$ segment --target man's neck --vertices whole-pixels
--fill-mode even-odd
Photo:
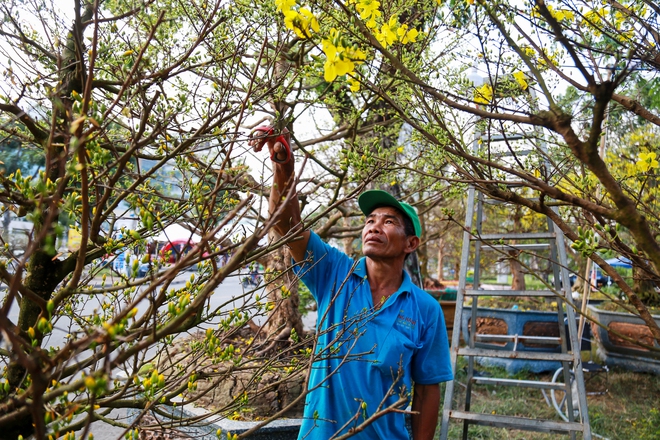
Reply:
[[[367,274],[370,287],[374,306],[378,307],[387,300],[387,298],[399,289],[403,281],[403,259],[391,260],[385,260],[373,259],[367,256],[366,260]]]

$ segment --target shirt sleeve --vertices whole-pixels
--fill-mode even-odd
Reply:
[[[350,271],[353,263],[353,260],[341,251],[327,244],[315,233],[311,231],[306,250],[304,260],[298,264],[294,264],[294,272],[307,286],[317,302],[320,303],[325,299],[327,295],[331,295],[339,289],[341,283]]]
[[[422,335],[422,345],[413,356],[412,363],[412,378],[414,382],[425,385],[438,383],[452,380],[453,378],[449,353],[449,345],[444,317],[440,305],[434,301],[430,306],[424,308],[430,313],[427,315],[426,326]]]

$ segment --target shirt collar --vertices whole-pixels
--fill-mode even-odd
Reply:
[[[363,279],[367,279],[366,257],[362,257],[358,262],[355,267],[353,271],[353,275],[357,276]],[[401,285],[395,294],[403,292],[412,292],[413,284],[410,277],[408,273],[404,269],[403,274],[403,280]]]

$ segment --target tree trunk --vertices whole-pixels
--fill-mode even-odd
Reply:
[[[298,336],[302,336],[303,332],[302,316],[298,308],[300,300],[298,293],[298,278],[287,270],[291,257],[287,247],[281,247],[266,257],[267,272],[264,277],[267,288],[267,298],[274,306],[262,328],[263,334],[270,343],[264,351],[269,351],[286,344],[294,331]],[[269,235],[275,235],[275,231],[271,231]]]
[[[428,265],[427,244],[425,243],[419,247],[417,251],[418,256],[419,260],[420,269],[420,273],[422,280],[429,278]]]
[[[657,292],[655,288],[655,284],[644,270],[638,266],[634,265],[633,268],[633,290],[642,302],[648,307],[656,307],[660,306],[660,293]]]
[[[518,259],[520,253],[517,251],[510,251],[509,254],[511,257],[509,260],[510,264],[510,268],[512,275],[512,283],[511,290],[526,290],[526,286],[524,276],[523,268]]]
[[[442,282],[444,278],[443,273],[444,246],[444,240],[445,239],[441,238],[438,240],[437,261],[437,279]]]
[[[518,260],[521,253],[520,251],[513,250],[508,252],[511,258],[509,259],[512,278],[512,283],[511,290],[526,290],[526,287],[523,270],[522,266]],[[522,232],[523,228],[521,220],[523,215],[521,207],[516,207],[513,213],[513,231],[518,232]],[[512,244],[516,243],[515,239]]]

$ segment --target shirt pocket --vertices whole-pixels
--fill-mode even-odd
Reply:
[[[387,376],[396,377],[400,366],[405,371],[409,370],[412,357],[415,351],[419,347],[411,339],[394,328],[392,328],[378,348],[378,353],[376,359],[376,367],[380,370],[382,374]]]

